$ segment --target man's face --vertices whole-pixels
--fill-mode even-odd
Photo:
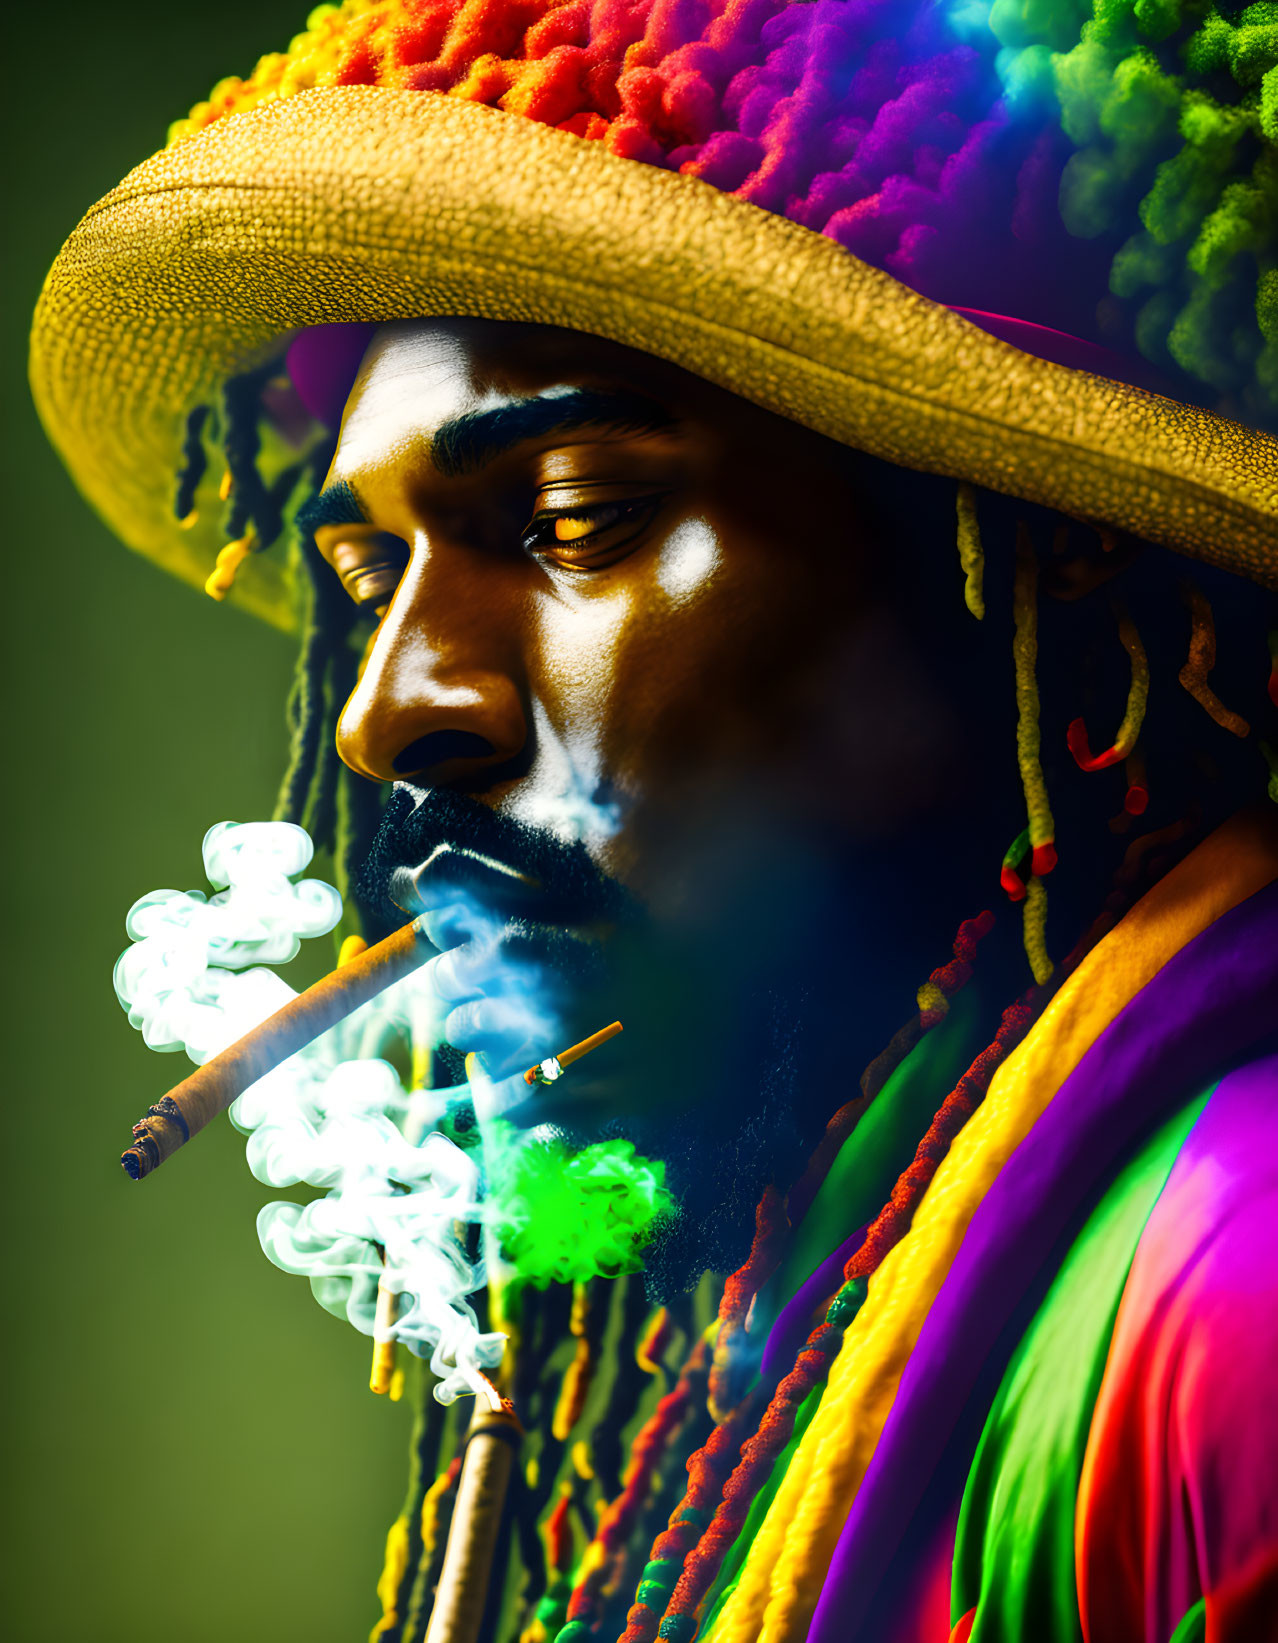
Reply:
[[[841,760],[812,746],[836,717],[846,738],[844,704],[823,699],[874,628],[865,523],[827,442],[656,360],[594,339],[540,328],[448,321],[386,327],[374,343],[350,398],[329,483],[346,482],[369,522],[321,526],[315,539],[355,599],[382,618],[338,733],[343,760],[369,778],[463,791],[515,818],[583,839],[599,865],[645,895],[669,885],[669,872],[638,845],[647,821],[664,838],[721,819],[727,796],[778,784],[810,807],[834,803],[875,827],[889,810],[870,780],[835,795]],[[621,826],[603,826],[591,806],[621,807]],[[689,805],[697,821],[676,822]]]
[[[591,338],[535,327],[441,320],[384,327],[373,342],[351,394],[315,530],[316,545],[354,600],[376,616],[358,684],[341,717],[337,746],[347,765],[375,781],[406,784],[388,812],[375,867],[412,866],[440,842],[478,847],[560,893],[553,909],[521,908],[505,945],[465,943],[466,923],[435,918],[440,944],[459,949],[446,974],[454,1045],[484,1052],[498,1074],[563,1044],[528,1040],[530,1017],[511,1004],[510,967],[539,975],[556,1032],[586,1031],[621,1013],[628,1036],[574,1076],[568,1120],[586,1130],[627,1123],[689,1124],[689,1111],[759,1115],[789,1095],[761,1092],[791,1052],[779,1047],[823,968],[835,887],[846,920],[846,853],[876,846],[938,796],[948,715],[921,678],[908,634],[880,594],[872,534],[840,453],[826,441],[649,357]],[[568,1081],[519,1112],[520,1120],[564,1119]]]

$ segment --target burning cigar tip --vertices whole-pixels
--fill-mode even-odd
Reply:
[[[171,1095],[165,1095],[148,1108],[143,1118],[133,1126],[133,1145],[121,1155],[121,1164],[131,1179],[138,1180],[149,1174],[190,1138],[191,1130],[185,1114]]]
[[[508,1417],[521,1435],[523,1431],[522,1424],[515,1413],[512,1401],[503,1396],[488,1375],[480,1371],[478,1376],[483,1388],[484,1399],[489,1415]]]

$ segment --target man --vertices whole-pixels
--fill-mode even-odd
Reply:
[[[619,1134],[666,1163],[679,1208],[645,1252],[650,1294],[675,1306],[704,1269],[729,1273],[711,1367],[697,1353],[639,1435],[628,1471],[601,1460],[639,1404],[624,1368],[585,1406],[604,1349],[650,1362],[631,1303],[523,1315],[525,1403],[554,1415],[514,1500],[512,1576],[489,1600],[489,1635],[727,1638],[1259,1636],[1274,1619],[1277,1562],[1267,1508],[1278,1443],[1261,1385],[1275,1336],[1274,1275],[1257,1235],[1276,1189],[1269,1149],[1275,841],[1253,729],[1260,615],[1244,585],[1196,567],[1185,613],[1168,548],[1273,583],[1274,442],[1197,406],[1121,386],[1133,366],[1040,326],[1001,323],[1012,348],[846,254],[896,226],[888,264],[953,303],[985,309],[960,161],[1015,179],[1020,219],[1059,190],[1065,223],[1039,235],[1040,263],[988,281],[1044,318],[1079,311],[1049,264],[1074,231],[1103,234],[1106,138],[1133,85],[1183,91],[1129,41],[1099,71],[1114,95],[1092,144],[1063,159],[1097,95],[1062,77],[1062,129],[1026,131],[1008,110],[1050,42],[1016,35],[1017,69],[930,12],[894,28],[848,4],[708,7],[347,5],[194,114],[190,129],[89,218],[53,274],[37,329],[35,379],[48,422],[86,489],[134,545],[279,619],[286,580],[267,549],[307,467],[316,481],[298,519],[312,600],[287,804],[326,833],[336,801],[328,735],[355,776],[398,787],[358,844],[369,786],[340,788],[371,928],[428,909],[453,1052],[476,1052],[479,1118],[554,1125],[571,1147]],[[1260,419],[1268,356],[1219,362],[1220,333],[1246,330],[1190,273],[1166,276],[1164,368],[1196,360]],[[388,1561],[382,1636],[423,1630],[452,1470],[422,1486]],[[627,1046],[530,1098],[510,1075],[608,1013],[624,1017]],[[221,391],[232,544],[210,566],[207,403]],[[982,914],[1004,848],[1004,887],[1024,905],[1024,953]],[[471,895],[502,909],[498,934],[476,941],[449,902],[459,863]],[[1163,162],[1166,124],[1109,157],[1123,182]],[[558,1401],[532,1383],[557,1334],[577,1343]],[[666,1503],[652,1476],[679,1427],[690,1482]],[[996,648],[956,604],[953,485],[968,609],[1007,639]],[[887,138],[912,155],[914,193],[883,173]],[[160,513],[164,456],[179,473],[178,529]],[[698,1431],[689,1400],[707,1371],[714,1432]],[[1150,807],[1109,895],[1114,842]],[[1003,76],[992,136],[977,116],[989,77]],[[1234,646],[1214,673],[1213,605]],[[1125,762],[1126,792],[1092,773]],[[1196,74],[1219,64],[1195,34]],[[591,1544],[574,1557],[570,1513]]]

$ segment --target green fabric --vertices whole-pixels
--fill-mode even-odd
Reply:
[[[786,1258],[761,1294],[755,1313],[773,1319],[813,1272],[849,1235],[878,1215],[943,1100],[983,1046],[977,1043],[981,1014],[974,984],[970,984],[954,998],[946,1018],[922,1038],[887,1081],[841,1149],[794,1238]]]
[[[820,1403],[824,1388],[824,1384],[814,1387],[798,1410],[792,1437],[774,1465],[769,1478],[754,1500],[742,1530],[730,1549],[708,1595],[708,1602],[700,1633],[702,1638],[709,1638],[722,1606],[735,1588],[746,1556],[784,1476],[794,1452],[806,1431]]]
[[[943,1022],[923,1037],[886,1082],[842,1148],[798,1230],[785,1261],[759,1296],[756,1311],[772,1321],[814,1271],[851,1233],[877,1216],[902,1171],[907,1167],[938,1106],[977,1054],[981,1011],[974,986],[958,994]],[[746,1557],[789,1464],[820,1403],[824,1385],[814,1388],[799,1410],[792,1437],[772,1468],[711,1588],[699,1636],[709,1638],[722,1607],[735,1588]]]
[[[907,1167],[938,1106],[976,1054],[980,1010],[974,988],[958,994],[944,1021],[923,1037],[887,1081],[841,1149],[794,1238],[787,1258],[759,1296],[755,1312],[771,1322],[814,1271],[850,1234],[878,1214],[901,1172]],[[699,1636],[709,1637],[722,1606],[734,1590],[745,1559],[795,1451],[815,1413],[825,1387],[814,1387],[797,1414],[793,1436],[774,1464],[712,1586]]]
[[[1205,1599],[1200,1598],[1195,1604],[1182,1618],[1167,1643],[1204,1643],[1206,1636],[1206,1618]]]
[[[976,1607],[969,1643],[1082,1643],[1075,1577],[1074,1539],[1076,1495],[1095,1402],[1102,1379],[1117,1311],[1137,1244],[1179,1152],[1211,1092],[1189,1103],[1157,1131],[1111,1184],[1074,1243],[1005,1374],[984,1429],[964,1493],[956,1537],[951,1611],[953,1622]]]

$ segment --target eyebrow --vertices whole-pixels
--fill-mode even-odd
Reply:
[[[435,468],[442,476],[451,478],[473,473],[525,442],[554,433],[593,428],[643,434],[670,428],[675,419],[657,402],[632,392],[575,389],[533,396],[491,409],[469,413],[442,424],[432,437],[431,454]],[[338,480],[300,506],[295,526],[305,538],[324,526],[369,523],[368,515],[351,483]]]
[[[337,481],[310,498],[297,509],[296,529],[303,539],[309,538],[323,526],[368,523],[368,516],[352,486],[347,481]]]
[[[432,456],[436,469],[446,478],[472,473],[522,443],[553,433],[592,428],[640,433],[655,432],[670,426],[673,419],[659,403],[632,392],[575,389],[526,398],[491,410],[469,413],[441,425],[432,439]]]

